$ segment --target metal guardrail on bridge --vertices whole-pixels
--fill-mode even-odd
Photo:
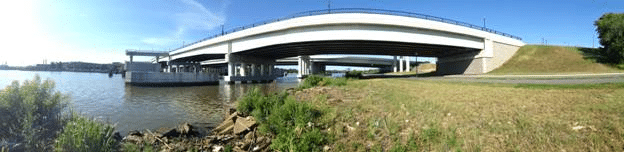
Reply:
[[[487,28],[459,21],[428,15],[423,14],[400,11],[378,9],[358,8],[341,8],[337,9],[333,9],[317,10],[298,13],[284,17],[280,18],[267,20],[231,29],[223,32],[203,39],[195,42],[184,45],[169,52],[172,52],[185,47],[210,39],[222,36],[231,33],[267,24],[299,17],[311,16],[329,14],[352,13],[382,14],[388,15],[392,15],[417,18],[422,19],[442,22],[457,25],[471,28],[492,33],[519,40],[523,40],[520,37]]]

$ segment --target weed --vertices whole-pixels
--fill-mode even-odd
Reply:
[[[50,151],[48,144],[52,142],[57,132],[61,130],[65,123],[68,116],[63,114],[63,110],[67,105],[67,98],[60,93],[54,91],[55,85],[53,81],[49,80],[42,81],[37,74],[33,79],[24,81],[21,86],[18,81],[13,81],[11,85],[7,86],[4,90],[0,91],[0,121],[3,129],[0,129],[0,138],[8,143],[8,147],[12,147],[11,150],[20,151]]]
[[[351,145],[353,149],[353,151],[355,151],[363,147],[363,144],[358,142],[352,142]]]
[[[304,79],[304,81],[296,88],[299,90],[310,88],[317,86],[343,86],[347,84],[347,78],[335,78],[325,77],[317,75],[311,75]]]
[[[349,72],[345,73],[345,77],[348,78],[353,78],[358,79],[362,77],[362,73],[363,73],[362,71],[358,71],[352,70],[354,71],[347,71]]]
[[[314,109],[309,103],[303,102],[299,102],[292,98],[287,98],[288,94],[284,92],[276,94],[263,95],[258,88],[254,88],[244,96],[237,106],[238,111],[246,115],[252,115],[260,122],[259,129],[260,133],[275,135],[270,148],[281,151],[314,151],[321,150],[321,146],[327,143],[330,138],[327,134],[322,132],[312,124],[318,123],[319,119],[322,114],[320,110]]]
[[[116,146],[117,142],[114,138],[114,127],[110,125],[104,124],[91,119],[76,115],[74,115],[70,121],[65,125],[63,132],[59,135],[55,144],[55,151],[95,151],[102,152],[115,151]]]
[[[407,152],[409,150],[407,146],[402,145],[398,143],[397,143],[388,151],[393,152]]]
[[[224,152],[232,152],[233,150],[233,146],[231,145],[225,145],[224,148]]]

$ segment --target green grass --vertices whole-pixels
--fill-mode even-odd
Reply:
[[[49,144],[54,140],[56,132],[60,131],[68,119],[67,115],[63,114],[63,110],[67,104],[67,98],[58,92],[54,91],[55,83],[49,80],[42,81],[38,75],[31,80],[26,80],[21,84],[17,81],[13,81],[12,84],[0,91],[0,112],[2,115],[0,118],[1,125],[0,134],[0,139],[17,145],[17,147],[10,147],[15,151],[51,151]]]
[[[304,79],[304,81],[296,88],[299,90],[310,88],[317,86],[343,86],[347,84],[347,78],[337,78],[325,77],[317,75],[311,75]]]
[[[104,124],[95,120],[84,117],[78,115],[74,115],[70,121],[66,125],[63,131],[56,140],[55,147],[55,151],[64,151],[87,152],[105,152],[116,151],[117,141],[113,138],[114,134],[114,127],[110,125]]]
[[[598,63],[590,57],[584,56],[580,48],[572,47],[553,46],[533,45],[525,45],[518,50],[511,59],[510,59],[500,67],[488,73],[489,74],[550,74],[573,73],[599,73],[622,72],[616,68]]]
[[[333,122],[328,124],[327,131],[336,137],[331,146],[338,151],[378,151],[382,150],[395,151],[563,151],[591,150],[608,151],[620,151],[624,145],[624,87],[621,83],[611,84],[561,85],[535,85],[456,83],[399,79],[374,79],[370,80],[354,80],[343,86],[333,87],[326,96],[332,98],[344,98],[361,97],[356,99],[332,104],[328,113],[321,117],[333,117]],[[585,129],[573,130],[575,126],[583,126]],[[314,102],[313,104],[323,106],[323,102]]]
[[[1,123],[0,136],[1,141],[10,143],[7,147],[2,147],[2,151],[91,151],[115,151],[116,140],[112,139],[114,127],[104,124],[70,113],[71,110],[66,108],[69,101],[66,95],[64,95],[54,90],[55,85],[53,81],[49,80],[42,81],[38,75],[31,80],[26,80],[21,84],[17,81],[0,91],[0,121]]]
[[[309,103],[305,102],[300,102],[288,96],[286,92],[275,94],[263,95],[258,88],[254,88],[243,97],[238,103],[237,110],[245,115],[252,115],[259,123],[259,129],[260,133],[268,134],[274,137],[270,146],[272,149],[282,151],[320,151],[322,145],[327,144],[330,139],[329,135],[320,131],[320,129],[310,124],[319,124],[319,119],[323,114],[321,110],[314,107]]]

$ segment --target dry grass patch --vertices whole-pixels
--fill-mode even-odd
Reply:
[[[337,151],[385,151],[389,150],[402,151],[454,151],[458,150],[477,151],[585,151],[593,150],[610,151],[624,151],[624,120],[624,88],[620,87],[560,88],[538,88],[522,87],[518,88],[513,85],[436,82],[399,79],[375,79],[371,80],[350,81],[347,86],[329,88],[328,93],[335,92],[360,96],[356,101],[333,103],[331,107],[333,114],[328,115],[333,121],[327,129],[337,136],[333,149]],[[317,102],[323,100],[311,100]]]

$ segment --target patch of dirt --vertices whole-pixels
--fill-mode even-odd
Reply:
[[[363,94],[353,94],[348,91],[343,90],[339,88],[327,87],[315,87],[306,89],[300,91],[288,90],[290,94],[294,96],[298,101],[313,101],[318,100],[319,96],[326,96],[325,102],[326,101],[328,105],[335,105],[344,102],[351,102],[358,101],[364,98],[366,96]]]

